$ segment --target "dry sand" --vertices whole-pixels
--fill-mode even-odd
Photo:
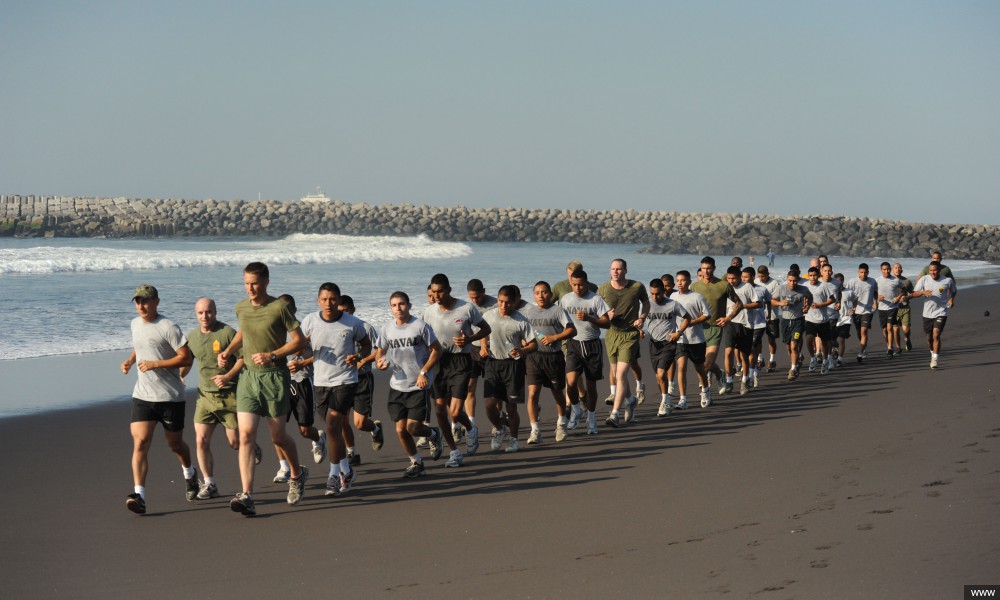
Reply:
[[[0,577],[7,598],[243,598],[304,596],[430,598],[712,598],[961,598],[963,584],[1000,584],[1000,410],[995,391],[1000,342],[997,285],[962,291],[949,320],[940,370],[930,372],[923,334],[914,332],[915,351],[888,362],[872,343],[871,359],[824,376],[805,373],[790,385],[780,372],[765,376],[761,388],[745,397],[722,397],[711,409],[694,408],[657,420],[657,394],[650,391],[635,426],[553,443],[551,403],[544,404],[545,444],[511,455],[490,452],[488,443],[459,470],[432,463],[427,477],[413,482],[399,478],[406,462],[393,436],[377,455],[360,435],[361,475],[349,495],[334,499],[323,497],[327,465],[313,465],[304,440],[298,445],[312,472],[304,501],[294,508],[285,504],[286,486],[269,483],[277,462],[269,448],[259,472],[258,517],[249,520],[228,510],[228,497],[193,504],[184,501],[180,467],[158,437],[152,451],[147,493],[150,513],[142,518],[126,511],[122,502],[131,489],[128,401],[0,420],[0,449],[9,490],[0,497],[3,526]],[[214,445],[220,489],[230,494],[239,487],[235,458],[218,433]],[[93,370],[93,360],[61,361],[58,381],[116,376],[117,357],[106,372]],[[384,418],[385,380],[379,379],[377,416]],[[483,430],[490,428],[481,409],[477,420]],[[647,390],[655,387],[646,367]],[[184,434],[193,445],[193,427]]]

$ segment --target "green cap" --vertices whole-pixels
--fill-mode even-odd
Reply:
[[[140,284],[135,290],[133,298],[133,301],[137,299],[147,299],[158,298],[158,291],[154,286],[147,284]]]

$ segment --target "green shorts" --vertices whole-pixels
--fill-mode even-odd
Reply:
[[[904,307],[899,307],[897,313],[897,321],[901,326],[906,327],[910,327],[911,321],[910,306]]]
[[[288,369],[257,370],[248,368],[244,370],[240,377],[237,390],[237,411],[243,413],[252,413],[262,417],[270,417],[274,418],[286,416],[291,411],[290,390],[290,375]]]
[[[237,415],[237,398],[236,389],[231,389],[212,392],[199,391],[193,419],[194,424],[205,424],[210,425],[221,424],[227,429],[234,430],[238,428]]]
[[[610,364],[621,363],[630,363],[639,357],[639,343],[640,339],[637,331],[624,331],[613,329],[609,329],[605,338],[606,351]]]
[[[705,339],[706,348],[715,347],[720,347],[723,334],[723,328],[716,326],[706,326],[703,327],[703,331]]]

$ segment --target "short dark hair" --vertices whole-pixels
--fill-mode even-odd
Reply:
[[[622,264],[622,268],[627,272],[628,268],[626,260],[622,258],[616,258],[611,261],[611,265],[615,262],[621,262]]]
[[[483,283],[479,278],[470,279],[467,285],[467,291],[485,292],[485,288]]]
[[[330,292],[340,297],[341,293],[339,286],[337,284],[330,282],[324,282],[319,288],[319,292],[326,291]]]
[[[868,264],[863,262],[864,263],[860,263],[858,267],[859,271],[861,269],[870,270]]]
[[[582,269],[576,269],[570,274],[570,279],[582,279],[586,281],[588,280],[587,272]]]
[[[551,287],[549,283],[547,281],[541,280],[535,283],[532,289],[533,289],[539,286],[543,286],[550,291],[551,291]]]
[[[650,281],[648,287],[651,289],[664,289],[665,287],[661,279],[656,278],[651,280]]]
[[[663,283],[665,287],[668,286],[668,281],[670,287],[673,287],[675,281],[672,275],[668,273],[664,273],[660,278],[661,282]]]
[[[885,262],[885,261],[880,264],[880,268],[884,266],[887,267],[892,268],[892,266],[889,262]]]
[[[504,285],[499,289],[498,293],[498,297],[502,295],[511,300],[516,300],[520,298],[519,292],[514,285]]]
[[[339,305],[346,307],[346,309],[350,311],[354,311],[356,307],[355,306],[353,299],[350,295],[340,295],[339,301]]]
[[[411,304],[409,296],[405,292],[401,291],[395,291],[390,297],[390,303],[393,299],[400,298],[408,304]]]
[[[269,270],[266,264],[259,262],[251,262],[244,268],[243,273],[252,274],[264,279],[269,279]]]
[[[707,264],[713,267],[715,267],[715,260],[713,257],[709,256],[705,256],[701,259],[700,264]]]
[[[430,285],[439,285],[450,289],[450,283],[448,278],[446,274],[441,273],[437,273],[431,278]]]
[[[297,306],[294,297],[289,294],[283,294],[279,296],[279,300],[285,301],[289,308],[292,312],[296,312]]]
[[[726,269],[726,274],[729,275],[731,274],[736,276],[738,278],[741,274],[741,268],[734,265],[731,266]]]
[[[691,276],[688,270],[679,270],[675,275],[678,277],[683,276],[686,278],[690,281],[691,280]]]
[[[746,274],[750,275],[751,279],[754,277],[755,273],[754,269],[751,267],[747,267],[742,270],[742,274]]]
[[[816,273],[818,276],[820,272],[818,267],[810,267],[807,272],[808,274]]]

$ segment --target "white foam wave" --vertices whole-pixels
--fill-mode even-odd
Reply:
[[[235,240],[230,244],[220,242],[199,244],[199,249],[127,249],[104,246],[70,249],[59,246],[40,246],[23,249],[0,249],[0,275],[171,269],[189,267],[241,266],[252,260],[274,265],[317,264],[467,257],[473,250],[464,243],[434,241],[423,235],[416,237],[362,236],[357,237],[332,234],[294,234],[282,239],[257,241]]]

